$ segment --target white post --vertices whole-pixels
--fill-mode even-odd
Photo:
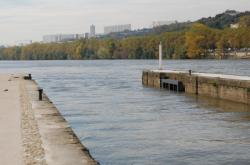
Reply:
[[[159,70],[162,70],[163,69],[162,64],[162,43],[160,41],[159,50]]]

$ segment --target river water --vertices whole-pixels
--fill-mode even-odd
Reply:
[[[143,69],[152,69],[157,68],[157,61],[153,60],[138,60],[110,61],[37,61],[9,62],[11,61],[0,62],[0,72],[5,72],[32,73],[34,78],[38,81],[40,86],[45,89],[46,93],[56,105],[75,131],[82,142],[90,151],[93,157],[103,165],[163,165],[167,164],[174,165],[211,165],[218,164],[222,165],[233,164],[241,165],[250,164],[250,107],[243,104],[238,104],[230,102],[203,97],[196,97],[191,95],[172,93],[168,91],[143,87],[141,84],[141,74]],[[213,73],[220,73],[250,76],[250,61],[245,60],[232,61],[198,60],[163,61],[165,69],[186,70],[191,69],[195,71]]]

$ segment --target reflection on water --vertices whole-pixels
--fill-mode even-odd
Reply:
[[[250,112],[250,106],[246,104],[243,104],[230,101],[226,100],[211,98],[212,97],[188,95],[186,96],[190,97],[194,97],[192,98],[196,99],[197,104],[198,104],[206,108],[211,108],[211,109],[216,111],[216,113],[225,112]]]
[[[146,88],[141,85],[141,71],[146,68],[149,69],[157,66],[157,61],[46,61],[41,62],[0,62],[0,72],[31,72],[36,79],[57,106],[76,132],[80,139],[90,150],[91,154],[102,164],[114,165],[141,164],[139,165],[164,164],[178,165],[187,164],[198,165],[203,164],[207,165],[222,164],[250,164],[250,113],[249,106],[221,100],[182,94],[172,93],[165,90]],[[250,75],[250,61],[216,61],[210,60],[200,61],[165,61],[165,68],[170,69],[193,70],[202,72],[221,73],[244,75]]]

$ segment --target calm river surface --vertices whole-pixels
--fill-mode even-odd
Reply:
[[[146,88],[141,85],[141,73],[143,69],[148,69],[157,68],[157,61],[152,60],[146,61],[126,61],[60,61],[0,62],[0,72],[7,72],[32,73],[34,77],[45,90],[48,95],[71,125],[85,146],[88,147],[93,157],[103,165],[163,165],[167,164],[174,165],[213,165],[218,164],[222,165],[233,164],[241,165],[250,164],[250,107],[240,104],[183,94],[179,94],[157,89]],[[202,61],[198,60],[184,61],[164,61],[165,69],[187,70],[191,69],[195,71],[214,73],[223,73],[250,76],[250,61],[222,61],[206,60]]]

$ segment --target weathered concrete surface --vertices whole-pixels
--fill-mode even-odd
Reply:
[[[37,123],[42,142],[42,146],[44,150],[46,163],[49,165],[94,165],[98,164],[91,156],[88,150],[81,143],[67,123],[58,110],[48,98],[44,93],[43,97],[43,101],[38,101],[38,85],[33,81],[26,80],[28,81],[22,80],[25,81],[25,88],[28,93],[29,99],[35,119]]]
[[[26,88],[26,81],[22,80],[20,82],[21,97],[22,107],[22,119],[21,124],[22,128],[22,132],[23,150],[24,150],[23,155],[24,162],[25,164],[40,165],[47,165],[45,158],[45,152],[43,147],[42,146],[42,141],[39,130],[37,122],[35,118],[33,108],[32,110],[32,105],[29,98],[28,92]]]
[[[22,153],[22,149],[21,126],[21,103],[19,98],[20,94],[19,85],[19,79],[15,78],[10,78],[13,76],[9,75],[0,75],[0,164],[3,165],[21,165],[23,164]]]
[[[187,72],[181,71],[159,70],[143,70],[142,83],[146,86],[157,88],[161,88],[161,79],[169,79],[181,81],[184,84],[186,93],[193,94],[208,96],[215,98],[218,98],[238,102],[248,104],[250,104],[250,77],[244,76],[225,75],[219,74],[195,73],[191,75]]]
[[[0,75],[0,165],[69,165],[94,165],[98,164],[91,156],[86,148],[81,143],[67,123],[56,108],[44,94],[44,101],[38,101],[38,85],[33,81],[23,79],[24,75]]]

